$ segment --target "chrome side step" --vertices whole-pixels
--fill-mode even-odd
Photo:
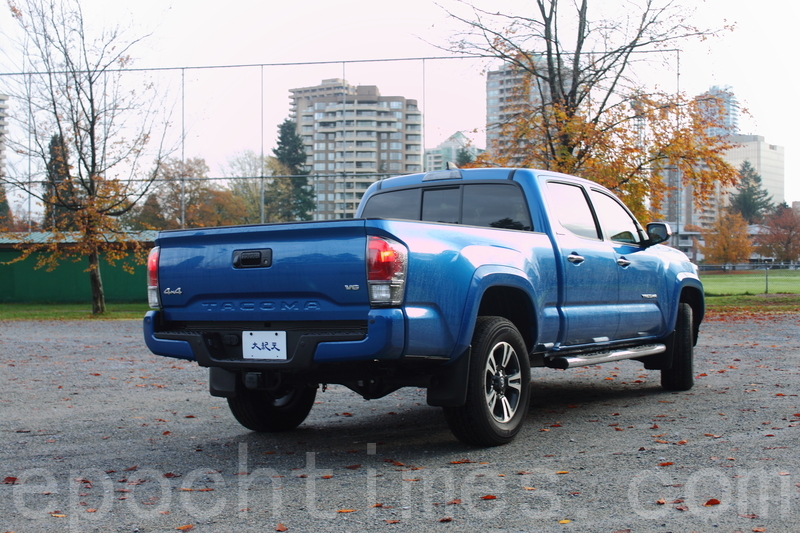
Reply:
[[[570,356],[566,355],[553,358],[545,361],[545,365],[551,368],[564,369],[583,366],[599,364],[621,360],[636,358],[662,353],[666,351],[666,346],[663,344],[652,344],[616,350],[612,350],[588,353]]]

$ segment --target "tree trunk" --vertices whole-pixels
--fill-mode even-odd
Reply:
[[[96,249],[88,254],[90,282],[92,295],[92,311],[93,315],[104,314],[106,311],[104,292],[100,269],[99,252]]]

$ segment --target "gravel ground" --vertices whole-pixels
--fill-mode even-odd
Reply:
[[[365,401],[346,389],[334,386],[321,393],[307,421],[293,432],[258,436],[237,425],[224,400],[207,395],[207,371],[192,363],[153,356],[144,346],[139,321],[58,322],[36,321],[0,323],[0,480],[0,532],[94,531],[152,532],[161,531],[234,532],[291,531],[414,531],[671,532],[798,531],[796,517],[800,508],[799,401],[800,317],[784,316],[776,318],[705,322],[696,352],[696,387],[690,392],[672,393],[661,390],[658,373],[631,361],[567,370],[533,369],[533,397],[526,426],[513,444],[489,449],[468,448],[453,439],[439,410],[425,405],[424,391],[407,388],[380,400]]]

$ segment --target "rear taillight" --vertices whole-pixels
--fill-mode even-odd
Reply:
[[[372,306],[377,307],[397,306],[403,303],[407,265],[407,247],[391,239],[371,235],[368,240],[367,259],[368,281],[370,302]]]
[[[147,266],[148,288],[147,286],[148,302],[150,307],[156,309],[160,309],[160,299],[158,285],[158,271],[160,247],[157,246],[152,248],[148,257]]]

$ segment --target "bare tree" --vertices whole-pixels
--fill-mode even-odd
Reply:
[[[24,35],[18,44],[28,71],[15,78],[17,92],[11,97],[22,104],[14,116],[24,135],[9,139],[9,146],[29,161],[5,179],[7,183],[38,199],[50,213],[55,210],[70,215],[69,229],[53,227],[45,243],[27,245],[21,259],[38,250],[48,252],[40,254],[37,267],[46,266],[52,270],[63,257],[87,257],[91,285],[93,314],[105,313],[105,299],[100,268],[101,255],[110,263],[127,258],[133,249],[135,260],[140,261],[144,252],[137,239],[122,231],[118,219],[147,194],[165,156],[164,144],[165,124],[162,130],[157,123],[163,116],[152,84],[132,90],[124,76],[131,63],[131,51],[141,38],[128,39],[121,27],[105,28],[92,32],[78,0],[9,0],[9,6]],[[52,180],[54,165],[62,170],[57,180]],[[55,138],[59,145],[54,152],[51,142]],[[154,138],[156,129],[162,133]]]
[[[293,170],[273,156],[261,156],[252,151],[244,151],[228,159],[227,165],[222,168],[223,175],[229,179],[229,187],[233,194],[243,199],[246,206],[246,223],[269,222],[283,222],[296,220],[298,200],[296,187],[293,186],[297,176],[292,176]],[[311,198],[310,193],[303,191],[303,197]]]
[[[456,53],[484,56],[502,61],[505,77],[492,96],[500,112],[486,123],[496,123],[497,140],[478,161],[483,163],[529,165],[593,178],[626,196],[633,195],[642,206],[645,196],[664,192],[651,189],[658,182],[649,178],[667,168],[679,168],[701,197],[715,191],[714,182],[732,186],[737,176],[734,169],[722,161],[719,155],[731,146],[722,136],[708,133],[720,120],[717,106],[699,103],[682,95],[646,90],[634,75],[636,62],[658,63],[665,59],[664,50],[674,50],[686,39],[710,37],[717,32],[692,26],[690,9],[675,0],[631,0],[622,11],[617,3],[595,2],[595,12],[589,12],[590,0],[538,0],[525,4],[526,13],[489,12],[468,1],[460,1],[460,9],[447,12],[464,27],[447,48]],[[596,11],[605,9],[609,15]]]

